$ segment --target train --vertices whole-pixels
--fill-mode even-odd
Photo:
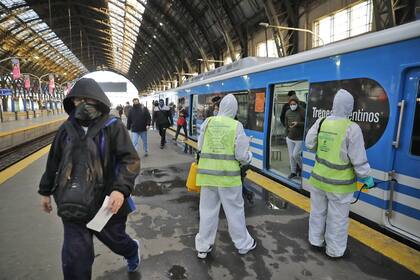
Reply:
[[[315,154],[304,148],[302,153],[303,159],[302,177],[289,179],[289,162],[285,138],[285,130],[280,118],[282,107],[287,103],[289,91],[293,90],[301,101],[306,104],[305,133],[318,118],[328,115],[334,96],[338,89],[343,88],[350,92],[355,100],[354,110],[350,118],[362,128],[368,158],[376,184],[375,188],[360,193],[359,201],[352,205],[351,211],[366,220],[418,245],[420,241],[420,53],[420,20],[385,30],[366,34],[282,58],[273,59],[248,57],[188,79],[182,86],[142,97],[140,101],[152,111],[153,102],[162,99],[174,108],[183,106],[188,109],[188,130],[190,139],[196,140],[201,125],[212,106],[212,97],[231,93],[236,96],[239,106],[237,119],[243,123],[247,136],[252,136],[250,146],[253,155],[252,168],[296,190],[308,190],[308,180],[315,161]]]

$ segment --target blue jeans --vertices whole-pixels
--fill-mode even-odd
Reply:
[[[91,280],[92,266],[95,258],[93,242],[93,234],[113,252],[126,258],[130,258],[136,254],[138,249],[136,242],[128,236],[125,231],[126,225],[126,221],[124,218],[123,220],[110,223],[107,224],[101,232],[96,232],[86,228],[85,224],[81,224],[63,221],[64,229],[64,240],[62,250],[62,267],[65,280],[70,279],[87,280]]]
[[[136,147],[138,143],[139,139],[139,135],[143,143],[143,149],[146,154],[148,152],[147,143],[147,131],[143,131],[145,132],[132,132],[132,140],[134,147]]]

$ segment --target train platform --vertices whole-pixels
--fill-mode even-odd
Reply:
[[[165,149],[159,149],[159,136],[157,131],[149,131],[149,157],[143,157],[143,151],[138,151],[141,158],[141,172],[136,180],[134,196],[139,210],[128,217],[127,233],[141,241],[142,263],[139,272],[128,275],[123,257],[114,254],[95,239],[95,260],[92,279],[286,279],[419,279],[420,253],[366,227],[357,233],[354,229],[356,222],[352,221],[348,246],[350,255],[340,260],[329,260],[323,253],[311,250],[307,241],[308,223],[308,203],[300,195],[250,171],[246,180],[247,187],[259,189],[253,203],[245,202],[246,219],[249,231],[258,244],[256,249],[244,256],[238,254],[229,236],[225,217],[222,211],[214,250],[207,260],[199,260],[194,249],[194,237],[198,230],[199,218],[198,212],[199,194],[186,192],[185,182],[193,156],[183,152],[182,144],[175,145],[169,140]],[[62,223],[55,213],[46,214],[41,210],[40,197],[37,193],[38,183],[45,168],[48,146],[25,159],[25,163],[7,168],[13,171],[0,173],[0,225],[0,279],[62,279],[60,253],[63,237]],[[284,202],[281,207],[276,207],[265,198],[276,193],[281,197],[276,197]],[[373,240],[367,247],[364,237]],[[382,238],[385,243],[375,242],[376,238]]]
[[[45,135],[52,132],[56,131],[63,121],[67,118],[67,114],[63,113],[54,115],[46,116],[30,119],[18,120],[4,123],[0,123],[0,151],[6,150]]]

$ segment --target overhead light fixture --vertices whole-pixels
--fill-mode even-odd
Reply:
[[[163,26],[163,23],[161,22],[158,23],[160,24],[158,25]]]
[[[40,57],[36,55],[35,54],[34,59],[38,60],[39,58]]]
[[[150,43],[148,46],[151,48],[151,47]]]
[[[146,50],[145,55],[147,55],[148,54]]]
[[[157,38],[156,35],[153,35],[153,38],[156,39]]]

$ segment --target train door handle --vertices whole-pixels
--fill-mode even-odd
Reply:
[[[400,107],[400,111],[398,124],[397,133],[395,141],[393,141],[392,145],[396,148],[400,147],[399,146],[401,131],[403,117],[405,105],[405,100],[402,100],[402,101],[398,103],[398,107]]]

